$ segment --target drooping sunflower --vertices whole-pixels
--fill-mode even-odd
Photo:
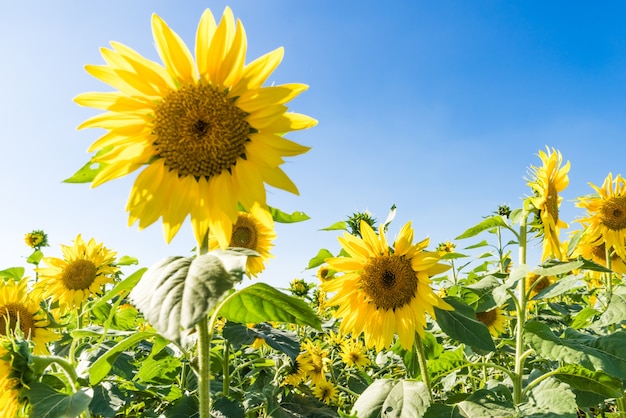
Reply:
[[[237,221],[232,227],[232,232],[227,247],[242,247],[256,251],[260,256],[248,257],[246,265],[246,273],[250,276],[255,277],[265,269],[265,264],[268,259],[273,257],[270,251],[276,238],[272,216],[268,211],[256,204],[251,207],[250,213],[241,211],[238,214]],[[211,232],[209,238],[209,250],[220,248],[218,237]]]
[[[73,246],[62,245],[63,259],[52,257],[46,257],[41,261],[48,267],[42,267],[35,270],[39,273],[40,280],[36,285],[45,297],[52,297],[52,301],[58,301],[62,309],[78,307],[90,297],[101,293],[105,284],[113,282],[114,275],[120,269],[114,265],[116,253],[104,247],[102,243],[98,243],[92,238],[86,243],[79,233]]]
[[[498,307],[484,312],[476,312],[476,319],[486,325],[490,333],[494,338],[501,334],[505,332],[508,323],[508,319],[504,312],[503,308]]]
[[[45,313],[41,310],[40,305],[41,301],[28,291],[27,283],[27,279],[24,278],[18,281],[9,280],[0,283],[0,335],[7,335],[15,336],[15,332],[19,329],[25,339],[30,340],[34,343],[33,354],[49,354],[46,344],[50,342],[58,340],[60,336],[47,328],[49,322]]]
[[[157,15],[152,15],[152,31],[157,51],[164,65],[148,60],[132,49],[117,42],[111,42],[112,49],[100,49],[106,65],[87,65],[87,73],[119,90],[111,93],[84,93],[74,99],[78,104],[108,111],[83,122],[78,128],[103,128],[109,131],[90,146],[89,151],[101,151],[93,160],[104,167],[93,180],[92,187],[125,175],[145,166],[136,179],[128,200],[129,225],[138,222],[140,230],[162,218],[165,239],[169,243],[189,214],[197,242],[201,242],[209,228],[223,247],[228,244],[232,225],[236,223],[238,202],[249,209],[256,201],[265,207],[266,197],[265,184],[298,194],[296,186],[280,168],[284,158],[301,154],[310,149],[282,137],[287,132],[313,127],[318,122],[305,115],[288,112],[285,104],[309,87],[303,84],[262,85],[282,60],[283,49],[279,48],[245,65],[247,41],[243,25],[234,19],[231,9],[227,7],[218,25],[209,9],[201,16],[196,35],[195,59],[181,38]]]
[[[603,243],[613,249],[619,257],[626,260],[626,180],[618,174],[615,178],[609,173],[601,188],[589,183],[592,188],[596,190],[598,196],[588,196],[579,198],[575,206],[587,209],[587,216],[578,220],[585,228],[583,236],[586,241],[599,245]]]
[[[338,306],[335,316],[342,319],[340,330],[345,334],[351,333],[354,338],[363,332],[366,347],[375,347],[379,351],[391,344],[394,334],[398,335],[401,345],[408,350],[412,347],[416,331],[422,336],[426,325],[426,313],[435,318],[435,307],[442,309],[453,309],[436,295],[431,287],[431,277],[449,269],[450,265],[440,264],[440,253],[424,251],[429,243],[429,238],[413,245],[413,231],[410,221],[402,228],[394,244],[394,248],[390,250],[381,225],[378,236],[366,222],[361,222],[361,230],[362,239],[346,233],[339,240],[343,248],[351,257],[330,258],[325,260],[331,269],[344,274],[338,274],[332,279],[321,283],[321,289],[326,292],[335,294],[327,301],[330,306]]]
[[[557,150],[547,148],[547,152],[540,150],[538,154],[543,164],[541,167],[531,166],[529,170],[532,177],[528,182],[535,195],[529,199],[538,213],[540,224],[538,228],[543,239],[542,260],[552,257],[563,259],[559,237],[560,229],[569,227],[566,223],[559,218],[559,208],[563,198],[559,195],[569,184],[568,174],[570,167],[569,160],[563,165],[562,154]]]

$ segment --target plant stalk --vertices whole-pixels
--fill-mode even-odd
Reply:
[[[198,337],[198,353],[199,367],[198,380],[199,402],[199,418],[210,418],[211,401],[210,390],[210,360],[211,338],[208,326],[208,317],[204,317],[196,326]],[[208,252],[208,230],[203,240],[198,246],[197,254],[200,256]]]
[[[526,286],[526,282],[525,278],[521,278],[518,283],[518,293],[519,303],[516,304],[517,312],[517,325],[515,330],[516,336],[515,363],[514,376],[515,374],[513,399],[515,404],[519,404],[522,402],[523,394],[522,388],[523,384],[524,360],[525,360],[524,351],[523,331],[525,326],[527,305]],[[520,222],[519,245],[519,266],[526,264],[527,227],[527,219],[530,213],[525,211],[522,215]]]
[[[420,335],[416,331],[415,335],[414,348],[417,355],[418,361],[419,366],[422,379],[428,390],[430,401],[433,402],[434,400],[430,383],[430,380],[427,367],[427,362],[424,351],[423,343]]]

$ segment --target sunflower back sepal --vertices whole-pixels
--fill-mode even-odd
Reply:
[[[245,249],[215,250],[197,257],[168,257],[156,263],[147,270],[130,294],[130,299],[157,331],[164,337],[182,346],[195,325],[208,315],[235,284],[241,280],[244,273],[247,256],[252,255],[252,251]]]

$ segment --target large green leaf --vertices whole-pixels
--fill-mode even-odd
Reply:
[[[92,414],[108,418],[112,418],[116,416],[118,411],[125,406],[128,399],[117,386],[110,382],[105,381],[94,387],[94,395],[92,400],[89,405],[89,409]]]
[[[549,360],[557,361],[567,364],[577,364],[593,371],[602,370],[611,375],[626,380],[626,338],[626,332],[621,330],[609,335],[597,337],[580,333],[572,329],[567,328],[562,339],[556,336],[545,323],[530,320],[525,327],[524,337],[526,342],[541,356]]]
[[[579,287],[583,285],[579,278],[573,275],[568,276],[563,278],[556,281],[556,282],[544,289],[532,298],[534,300],[539,300],[548,298],[552,298],[560,295],[572,289]]]
[[[498,306],[502,306],[511,297],[509,291],[513,288],[518,284],[519,280],[523,280],[530,271],[529,265],[524,264],[516,266],[512,269],[508,279],[501,285],[493,289],[493,296]]]
[[[141,268],[120,282],[115,285],[112,289],[107,292],[101,297],[97,299],[95,303],[86,307],[86,310],[96,309],[101,305],[103,305],[113,298],[117,296],[125,296],[132,290],[142,277],[147,270],[146,268]]]
[[[476,319],[474,310],[469,306],[458,300],[447,296],[444,300],[455,309],[451,311],[445,310],[435,307],[436,320],[440,327],[447,335],[456,340],[478,349],[491,352],[495,350],[495,346],[488,329],[484,324]]]
[[[156,330],[163,336],[181,345],[186,339],[188,332],[218,304],[236,282],[240,281],[245,271],[247,256],[256,253],[244,249],[215,250],[197,257],[167,257],[149,268],[131,292],[130,298]]]
[[[377,417],[417,418],[422,417],[430,405],[430,395],[426,386],[423,382],[404,380],[380,379],[375,381],[362,393],[353,406],[352,415],[356,414],[357,418],[379,418]]]
[[[25,270],[23,267],[13,267],[0,271],[0,278],[5,279],[9,279],[19,280],[24,276]]]
[[[32,406],[31,412],[31,416],[41,418],[74,418],[79,416],[88,408],[93,396],[93,389],[89,388],[81,389],[75,393],[70,395],[64,393],[58,392],[49,386],[39,382],[28,383],[30,388],[26,393]]]
[[[621,323],[621,322],[626,320],[626,292],[620,288],[619,291],[612,294],[607,308],[593,325],[593,329],[598,329],[609,325]]]
[[[545,276],[553,276],[570,273],[571,271],[579,269],[583,266],[584,262],[581,260],[569,261],[565,262],[553,260],[544,263],[541,267],[535,269],[533,272],[538,275]]]
[[[300,299],[287,295],[264,283],[259,282],[240,290],[231,295],[221,308],[220,312],[223,317],[231,321],[242,323],[283,322],[310,326],[317,329],[321,329],[321,322],[319,318],[307,304]]]
[[[577,364],[570,364],[558,368],[554,377],[568,384],[573,389],[587,392],[591,392],[602,395],[606,398],[618,398],[622,396],[622,384],[621,380],[608,374],[601,370],[591,371]]]
[[[300,354],[300,341],[297,334],[272,327],[269,323],[262,323],[250,328],[241,324],[233,322],[227,322],[223,329],[223,336],[234,345],[237,347],[243,344],[252,344],[257,338],[261,338],[271,347],[286,354],[293,360]]]
[[[452,405],[436,404],[431,405],[424,416],[424,418],[439,418],[443,417],[456,418],[465,418],[514,417],[518,415],[512,403],[510,394],[504,386],[500,385],[493,389],[481,389],[473,393],[462,401]]]
[[[323,264],[327,258],[329,258],[333,257],[333,254],[328,250],[324,248],[320,249],[317,255],[310,260],[308,264],[307,269],[311,269],[319,266]]]
[[[504,227],[509,228],[508,226],[501,216],[497,215],[485,219],[478,224],[468,229],[460,235],[455,238],[457,240],[468,238],[478,235],[481,232],[497,227]]]
[[[527,397],[527,401],[519,406],[525,418],[577,418],[577,412],[576,396],[567,384],[553,378],[548,378],[531,389]]]

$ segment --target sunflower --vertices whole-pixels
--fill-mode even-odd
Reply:
[[[276,237],[273,220],[271,214],[266,210],[256,204],[251,207],[250,213],[241,211],[238,214],[237,221],[232,227],[232,231],[228,247],[242,247],[256,251],[260,256],[247,257],[246,271],[249,277],[255,277],[265,269],[265,263],[268,259],[273,257],[269,251],[273,245],[272,242]],[[212,230],[209,237],[209,249],[212,250],[219,248],[218,235],[214,235]]]
[[[525,284],[526,290],[528,294],[528,299],[531,300],[543,290],[547,288],[554,283],[554,276],[545,276],[530,272],[525,277]]]
[[[0,405],[2,405],[2,409],[0,411],[0,417],[5,418],[11,418],[16,417],[20,408],[19,393],[22,386],[18,377],[16,376],[11,363],[12,359],[11,353],[3,346],[10,343],[10,342],[3,340],[0,346]]]
[[[0,335],[8,335],[15,336],[15,331],[19,328],[25,339],[31,340],[34,344],[33,350],[34,354],[50,354],[45,344],[60,339],[59,335],[47,329],[49,322],[45,314],[40,308],[40,302],[34,295],[29,293],[27,287],[27,279],[25,278],[18,281],[9,280],[0,284]]]
[[[297,194],[296,186],[279,167],[284,158],[301,154],[310,149],[282,137],[283,133],[313,127],[318,122],[305,115],[288,112],[285,104],[307,89],[303,83],[261,87],[282,59],[283,49],[279,48],[245,65],[247,42],[244,28],[239,20],[235,21],[231,9],[227,7],[218,25],[209,9],[201,16],[196,35],[195,58],[180,37],[157,15],[152,15],[152,31],[157,51],[164,65],[148,60],[132,49],[117,42],[111,42],[112,49],[100,49],[106,65],[86,65],[87,73],[119,90],[107,93],[84,93],[74,99],[78,104],[108,111],[83,122],[78,128],[103,128],[109,131],[90,146],[89,151],[100,151],[92,160],[103,167],[93,180],[92,187],[126,175],[146,165],[136,179],[128,200],[129,225],[138,222],[141,230],[162,218],[165,240],[170,243],[189,214],[197,242],[201,242],[209,228],[223,247],[228,244],[232,226],[237,220],[238,203],[249,209],[256,201],[265,207],[266,195],[264,183]]]
[[[577,220],[586,227],[583,236],[587,242],[602,243],[611,247],[620,258],[626,260],[626,180],[618,174],[615,178],[609,173],[601,188],[589,183],[592,188],[598,192],[596,196],[580,197],[576,205],[587,210],[587,217]]]
[[[607,267],[606,249],[606,245],[603,239],[600,239],[592,242],[588,242],[589,236],[583,235],[572,252],[572,259],[581,256],[586,259],[591,260],[600,265]],[[626,264],[622,258],[611,247],[610,256],[610,268],[615,272],[622,275],[626,274]],[[602,273],[590,271],[589,273]]]
[[[310,340],[304,341],[304,358],[306,358],[307,370],[307,376],[315,385],[326,380],[326,373],[328,370],[328,364],[330,361],[327,350],[321,347],[318,341],[315,343]]]
[[[561,247],[559,239],[560,229],[569,227],[566,223],[559,219],[559,208],[562,198],[559,194],[566,188],[569,182],[568,174],[570,167],[569,161],[563,165],[562,155],[558,150],[547,148],[547,153],[540,150],[538,154],[543,163],[542,167],[530,166],[530,172],[533,178],[527,182],[536,196],[529,199],[531,203],[539,213],[540,227],[543,237],[542,260],[552,257],[562,259]]]
[[[494,338],[503,333],[504,333],[508,322],[508,319],[500,307],[495,308],[484,312],[476,312],[476,319],[486,325],[490,333]]]
[[[30,247],[36,250],[42,247],[48,246],[48,237],[46,233],[42,230],[34,230],[24,235],[24,239],[25,243]]]
[[[342,360],[347,366],[360,368],[368,365],[370,361],[365,352],[365,348],[361,342],[357,340],[349,340],[344,342],[342,346],[342,350],[341,355]]]
[[[59,301],[61,309],[79,307],[91,296],[100,293],[104,285],[113,282],[114,275],[120,269],[114,265],[116,253],[107,249],[102,243],[98,243],[92,238],[86,243],[79,234],[76,239],[73,246],[62,245],[63,259],[52,257],[45,257],[42,261],[48,266],[36,269],[39,274],[40,280],[37,285],[45,297],[51,296],[54,301]]]
[[[334,294],[327,303],[331,306],[338,306],[335,316],[343,319],[339,329],[345,334],[351,333],[354,338],[363,332],[366,346],[370,347],[375,346],[378,351],[391,344],[394,333],[398,335],[402,346],[407,349],[412,348],[416,331],[422,336],[426,325],[426,313],[435,318],[434,308],[453,309],[433,292],[431,286],[431,276],[441,273],[449,269],[449,265],[439,264],[440,253],[423,251],[429,244],[429,238],[413,245],[413,231],[410,221],[402,228],[392,250],[388,245],[381,225],[378,236],[368,224],[363,221],[360,229],[363,239],[347,234],[339,238],[340,243],[350,257],[330,258],[326,260],[329,267],[343,274],[321,283],[321,290]]]
[[[309,356],[304,353],[300,353],[297,357],[293,362],[291,366],[289,374],[283,379],[283,384],[287,385],[296,386],[306,379],[308,371],[312,369]]]
[[[333,383],[326,381],[321,381],[313,386],[312,392],[315,397],[323,402],[328,405],[336,403],[338,398],[338,392],[337,388]]]

